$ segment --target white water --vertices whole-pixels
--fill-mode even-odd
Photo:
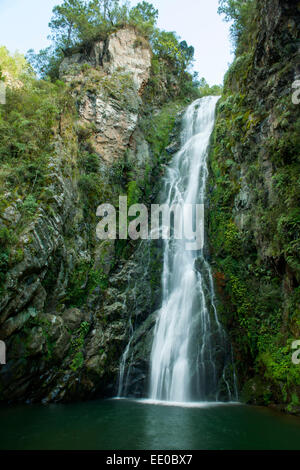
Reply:
[[[164,240],[164,261],[162,282],[163,298],[155,329],[151,358],[150,399],[179,403],[205,400],[218,401],[221,389],[221,398],[231,400],[236,398],[236,394],[232,393],[228,378],[228,364],[231,371],[231,382],[233,371],[230,350],[227,345],[226,336],[218,319],[211,270],[203,251],[186,251],[185,246],[186,240]],[[188,107],[184,117],[181,139],[181,149],[175,156],[167,171],[164,183],[164,197],[162,202],[170,207],[174,204],[204,204],[208,172],[207,165],[207,155],[210,138],[214,125],[215,108],[219,97],[206,97],[196,101]]]
[[[121,360],[119,373],[118,390],[117,398],[120,398],[127,395],[129,376],[130,378],[130,367],[129,367],[125,377],[125,371],[128,358],[132,341],[134,332],[131,321],[131,317],[130,319],[129,325],[130,327],[130,338],[122,357]]]

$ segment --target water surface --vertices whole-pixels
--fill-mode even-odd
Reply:
[[[300,418],[277,413],[265,408],[245,406],[236,404],[203,404],[183,406],[170,403],[166,406],[145,401],[115,400],[102,400],[90,402],[65,405],[32,405],[12,407],[0,407],[0,449],[19,450],[77,450],[220,450],[224,449],[245,450],[264,450],[283,449],[300,450]]]

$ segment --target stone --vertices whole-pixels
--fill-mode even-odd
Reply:
[[[112,160],[123,156],[132,135],[137,126],[139,110],[141,105],[140,91],[148,82],[150,75],[152,52],[146,40],[140,40],[133,28],[124,28],[110,35],[107,41],[95,42],[87,57],[86,52],[78,53],[64,59],[60,67],[60,76],[66,81],[77,81],[81,90],[79,102],[79,108],[80,122],[83,126],[87,124],[95,124],[95,131],[92,136],[92,140],[95,151],[107,162],[112,162]],[[91,86],[87,86],[88,71],[86,72],[84,81],[80,66],[85,64],[90,68],[91,80]],[[125,83],[125,90],[120,91]]]
[[[21,216],[20,212],[17,209],[15,205],[14,205],[7,207],[2,215],[2,218],[7,221],[14,227],[15,227],[20,220]]]
[[[86,64],[93,68],[100,67],[108,75],[112,75],[115,71],[124,70],[132,76],[137,92],[149,80],[150,74],[152,53],[148,42],[137,36],[136,30],[129,28],[124,28],[110,35],[107,41],[96,41],[93,45],[88,56],[83,52],[74,54],[64,59],[60,66],[60,73],[61,77],[70,79],[79,73],[81,69],[80,65]]]
[[[43,333],[43,331],[42,327],[34,327],[30,332],[29,336],[27,340],[27,348],[29,352],[30,356],[38,355],[39,354],[43,352],[43,349],[46,341],[45,336]]]
[[[53,350],[53,355],[56,359],[60,360],[64,359],[67,353],[70,346],[71,339],[71,335],[65,330],[63,330],[58,338],[55,343]]]
[[[83,312],[76,308],[72,308],[63,312],[62,316],[64,324],[66,325],[66,327],[73,331],[77,330],[86,317]]]

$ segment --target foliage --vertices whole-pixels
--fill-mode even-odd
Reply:
[[[93,153],[83,152],[79,161],[80,165],[87,174],[93,173],[97,173],[99,169],[99,157],[97,154]]]
[[[64,57],[63,51],[61,49],[57,48],[52,45],[46,48],[41,50],[36,54],[33,49],[28,50],[26,55],[26,59],[35,71],[39,76],[44,78],[49,77],[54,82],[59,76],[59,67],[60,63]]]
[[[10,232],[8,228],[3,226],[1,227],[0,228],[0,246],[3,247],[7,244],[10,238]]]
[[[1,225],[0,228],[0,295],[2,292],[3,286],[5,281],[7,272],[12,265],[22,259],[23,255],[23,251],[19,247],[18,240],[14,231],[5,226]]]
[[[25,211],[23,212],[29,216],[33,216],[35,213],[38,207],[38,203],[36,201],[35,197],[32,195],[28,195],[25,199],[22,206],[22,210]]]
[[[0,71],[2,71],[2,78],[5,80],[9,79],[14,82],[15,81],[20,80],[25,77],[31,74],[31,69],[29,64],[23,55],[17,52],[11,56],[9,52],[5,46],[0,46]]]
[[[224,15],[227,22],[232,22],[231,29],[231,36],[234,46],[240,50],[248,49],[249,44],[249,40],[256,27],[254,19],[256,8],[256,0],[219,0],[219,6],[218,13]]]
[[[85,321],[86,322],[82,322],[78,330],[74,333],[74,337],[71,342],[71,353],[73,357],[70,367],[75,373],[78,369],[82,367],[84,360],[83,348],[85,339],[90,329],[90,323]]]
[[[156,31],[152,40],[152,46],[154,54],[158,57],[165,60],[171,64],[177,74],[180,75],[192,64],[194,55],[194,49],[192,46],[188,47],[186,41],[179,42],[179,40],[175,33],[171,32],[162,31],[156,30]]]
[[[300,279],[299,240],[300,221],[299,214],[299,182],[300,170],[298,152],[299,144],[299,113],[286,91],[294,72],[292,67],[283,60],[269,69],[263,69],[264,77],[260,76],[255,60],[258,26],[256,15],[257,1],[220,1],[220,12],[225,14],[227,20],[234,20],[232,31],[236,46],[236,58],[225,77],[223,94],[218,104],[217,117],[210,153],[211,171],[211,182],[209,224],[209,236],[215,270],[215,279],[220,301],[219,309],[223,320],[227,325],[235,351],[236,363],[242,384],[248,384],[258,376],[263,390],[262,403],[284,403],[289,411],[296,405],[295,397],[300,381],[300,368],[291,362],[291,342],[300,336],[299,283]],[[253,403],[257,398],[258,390],[254,387],[247,387]],[[276,34],[276,47],[281,48],[282,32],[278,30]]]
[[[141,124],[142,128],[147,141],[150,145],[155,158],[160,162],[164,161],[165,154],[165,150],[169,143],[170,135],[175,123],[175,118],[179,111],[183,109],[184,104],[179,101],[174,101],[164,105],[157,114],[150,119],[146,115]]]
[[[86,301],[88,297],[96,288],[100,288],[102,290],[106,290],[108,283],[108,278],[106,274],[100,269],[95,270],[92,263],[84,261],[79,261],[75,267],[73,271],[68,285],[67,294],[65,300],[66,305],[70,307],[82,307]]]
[[[128,208],[129,207],[140,202],[141,191],[136,181],[130,181],[127,186]]]
[[[201,98],[207,96],[220,96],[222,95],[223,87],[220,85],[213,85],[211,88],[209,85],[206,81],[205,78],[201,78],[199,81],[199,97]]]
[[[155,9],[153,5],[145,1],[139,3],[133,8],[129,12],[129,23],[138,28],[144,37],[149,38],[153,35],[157,21],[158,17],[158,10]]]
[[[53,16],[49,24],[49,26],[52,32],[52,38],[59,48],[63,49],[71,47],[75,45],[80,37],[81,40],[88,25],[88,12],[86,3],[82,0],[65,0],[62,5],[58,5],[53,8]]]
[[[6,95],[6,105],[0,107],[0,159],[2,167],[0,174],[0,183],[8,189],[19,187],[27,196],[29,188],[30,193],[39,193],[45,184],[48,162],[54,151],[54,136],[60,132],[63,138],[63,130],[60,124],[61,115],[64,114],[65,123],[74,112],[74,105],[71,97],[66,91],[66,85],[58,80],[54,83],[35,79],[30,73],[24,74],[22,70],[28,70],[24,57],[19,68],[19,57],[16,64],[13,68],[10,64],[10,70],[17,70],[15,77],[19,80],[19,85],[15,87],[8,87]],[[12,56],[9,64],[16,60]]]
[[[52,32],[52,38],[55,44],[60,48],[64,50],[83,42],[90,41],[99,36],[103,37],[110,32],[117,28],[128,24],[137,27],[146,37],[150,37],[154,30],[158,16],[158,12],[152,5],[145,1],[139,3],[134,7],[130,9],[127,3],[123,3],[119,0],[92,0],[88,1],[80,0],[65,0],[62,4],[54,7],[52,20],[49,25]]]
[[[64,96],[64,85],[60,82],[53,85],[46,82],[30,80],[20,88],[15,90],[8,89],[7,94],[7,105],[0,108],[0,153],[2,161],[11,161],[11,159],[32,159],[40,153],[41,154],[50,152],[52,148],[51,143],[54,128],[57,124],[57,119],[59,114],[67,100]]]

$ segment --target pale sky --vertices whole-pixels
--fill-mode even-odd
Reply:
[[[158,26],[162,29],[169,31],[174,31],[184,40],[195,48],[195,59],[194,70],[198,72],[200,77],[204,76],[210,85],[222,83],[224,75],[232,59],[229,35],[229,25],[223,22],[222,18],[217,14],[218,0],[147,0],[159,10],[159,17]],[[51,16],[53,6],[62,3],[62,0],[0,0],[0,45],[4,45],[12,52],[18,51],[25,54],[31,47],[36,51],[49,45],[47,38],[50,32],[48,26]],[[131,5],[137,4],[140,0],[131,0]]]

